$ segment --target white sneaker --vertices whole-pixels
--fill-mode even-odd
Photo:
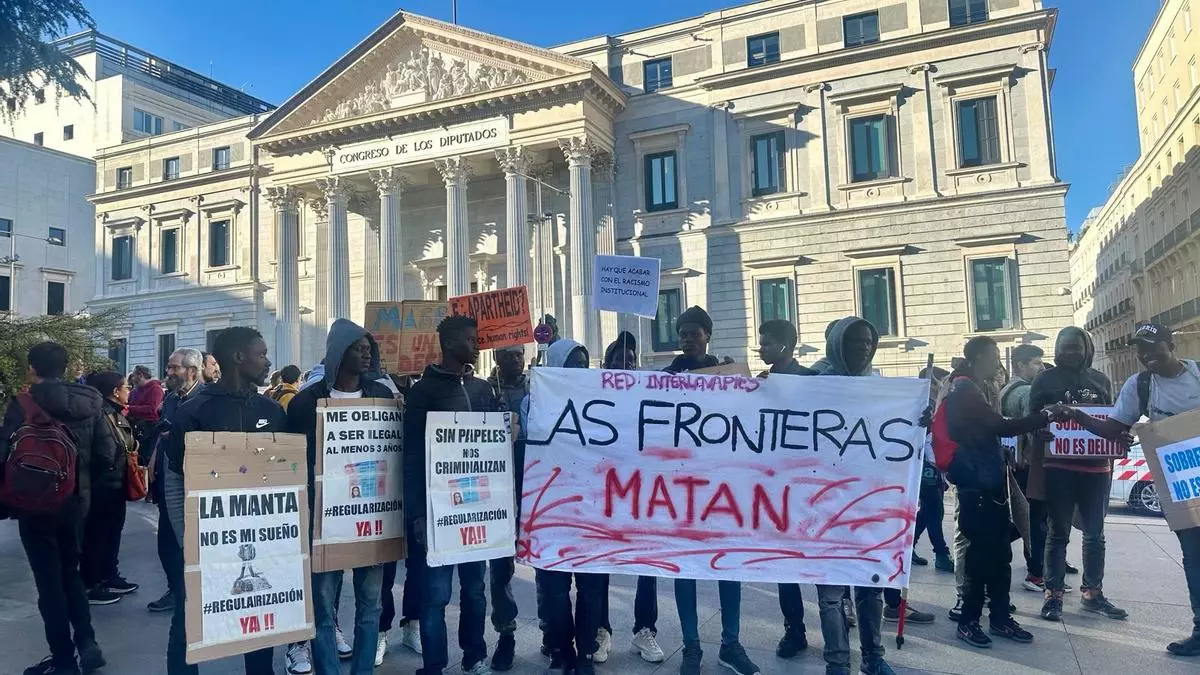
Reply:
[[[377,649],[374,664],[377,667],[381,666],[387,651],[387,638],[386,634],[381,633],[378,637]]]
[[[664,651],[657,642],[655,634],[649,628],[643,628],[632,638],[632,644],[633,650],[638,652],[643,660],[650,663],[660,663],[664,661],[665,657]]]
[[[335,627],[335,634],[336,651],[339,658],[343,660],[350,659],[353,655],[353,648],[347,640],[340,627]]]
[[[612,646],[611,635],[608,630],[604,628],[599,628],[597,635],[597,649],[592,658],[593,662],[598,664],[607,662],[609,658]]]
[[[463,675],[493,675],[493,672],[488,665],[486,659],[476,662],[470,669],[463,669]]]
[[[422,654],[421,634],[418,621],[413,620],[402,625],[400,629],[401,633],[400,644],[409,649],[418,655]]]
[[[308,642],[294,643],[288,646],[285,660],[287,673],[294,675],[306,675],[313,672]]]

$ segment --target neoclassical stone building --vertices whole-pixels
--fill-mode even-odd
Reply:
[[[1063,184],[1055,174],[1047,56],[1055,15],[1037,0],[825,0],[765,0],[657,27],[542,49],[401,11],[274,112],[104,150],[98,158],[97,250],[104,258],[94,305],[127,304],[132,310],[127,339],[131,362],[164,362],[168,347],[203,344],[213,331],[232,323],[256,323],[268,335],[277,363],[314,364],[322,355],[325,326],[340,315],[362,320],[364,303],[373,299],[440,298],[517,284],[528,285],[534,314],[549,313],[596,357],[622,324],[638,333],[645,363],[660,364],[675,350],[673,318],[690,304],[706,305],[715,319],[713,351],[752,361],[760,322],[779,317],[797,324],[804,362],[817,358],[827,321],[853,312],[869,317],[884,335],[876,364],[890,374],[914,373],[930,350],[945,364],[968,336],[988,332],[1005,346],[1046,340],[1070,320]],[[607,251],[661,258],[660,316],[652,321],[598,314],[590,308],[593,256]],[[184,157],[187,168],[168,179],[155,167]]]

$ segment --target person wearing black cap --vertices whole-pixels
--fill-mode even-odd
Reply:
[[[1172,331],[1162,324],[1145,324],[1138,328],[1132,339],[1138,350],[1138,359],[1147,369],[1129,378],[1122,387],[1112,414],[1103,422],[1078,409],[1073,412],[1074,420],[1090,432],[1108,439],[1130,441],[1129,429],[1144,416],[1153,422],[1190,411],[1200,410],[1200,369],[1195,361],[1176,358]],[[1183,564],[1193,615],[1193,631],[1190,637],[1167,645],[1167,651],[1179,656],[1200,656],[1200,526],[1176,531],[1183,553]]]
[[[681,352],[665,370],[671,373],[688,372],[718,366],[722,362],[707,352],[708,344],[712,334],[713,322],[708,313],[699,306],[692,306],[680,315],[675,323]],[[731,363],[732,359],[726,359],[725,363]]]

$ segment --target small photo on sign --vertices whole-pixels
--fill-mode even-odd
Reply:
[[[478,475],[448,480],[448,486],[452,493],[452,501],[455,506],[476,503],[490,499],[489,478],[485,475]]]
[[[383,460],[359,462],[345,465],[345,470],[350,482],[350,495],[352,499],[367,498],[373,498],[387,494],[387,476],[388,462]]]

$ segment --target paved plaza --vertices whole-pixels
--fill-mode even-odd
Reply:
[[[1014,598],[1018,619],[1036,635],[1032,647],[999,642],[990,650],[975,650],[957,641],[944,612],[954,601],[953,575],[917,567],[910,596],[919,608],[937,612],[936,624],[909,627],[904,650],[895,651],[895,624],[885,624],[888,659],[901,673],[1002,674],[1008,675],[1140,673],[1159,675],[1194,675],[1200,661],[1173,657],[1164,651],[1166,642],[1184,637],[1191,621],[1177,541],[1163,520],[1132,515],[1114,506],[1107,527],[1108,554],[1106,592],[1114,602],[1130,611],[1129,621],[1114,621],[1079,611],[1077,592],[1068,595],[1063,624],[1051,624],[1036,618],[1041,596],[1019,589],[1024,562],[1014,565]],[[144,605],[162,592],[164,581],[155,552],[156,511],[151,505],[131,505],[121,557],[123,574],[143,587],[114,606],[92,608],[94,625],[110,665],[100,672],[110,675],[155,675],[165,672],[164,654],[170,615],[147,613]],[[0,531],[0,675],[14,675],[47,654],[32,579],[13,521],[2,521]],[[789,662],[775,658],[774,648],[782,630],[775,586],[754,585],[744,588],[741,639],[764,675],[824,673],[814,588],[805,587],[809,651]],[[669,658],[659,666],[647,664],[627,651],[634,593],[633,578],[614,576],[611,593],[612,623],[616,631],[613,658],[597,670],[612,675],[646,675],[676,673],[679,664],[680,632],[670,583],[659,583],[659,639]],[[532,569],[519,568],[514,590],[521,608],[516,675],[537,675],[547,663],[538,652],[540,636],[536,623]],[[707,673],[722,672],[716,661],[720,628],[716,584],[699,584],[699,600]],[[412,674],[420,664],[417,656],[396,647],[376,672],[380,675]],[[201,666],[202,675],[241,674],[241,659],[228,659]],[[1078,531],[1070,549],[1070,561],[1080,564]],[[458,616],[452,609],[448,621],[453,636]],[[283,673],[282,648],[277,651],[277,672]],[[352,612],[352,597],[342,601],[343,612]],[[928,544],[923,541],[918,550],[928,556]],[[457,650],[452,649],[452,662],[457,663]],[[489,626],[489,644],[496,639]]]

